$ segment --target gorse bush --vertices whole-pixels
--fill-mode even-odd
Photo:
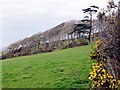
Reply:
[[[98,36],[99,40],[100,38],[101,44],[99,48],[100,52],[100,55],[99,62],[100,60],[106,69],[110,74],[111,75],[117,80],[120,80],[120,5],[117,6],[116,7],[116,3],[115,5],[113,1],[112,3],[108,3],[107,9],[105,10],[106,9],[101,10],[98,16],[99,30],[100,34],[99,32],[99,38]],[[117,9],[116,10],[116,11],[113,10]],[[120,2],[118,3],[120,4]],[[116,86],[118,86],[117,84]]]
[[[99,58],[100,57],[100,53],[98,48],[99,48],[101,44],[100,39],[99,41],[98,39],[93,47],[93,51],[90,52],[89,56],[91,59],[95,59],[94,60]]]
[[[102,87],[107,88],[115,88],[115,84],[118,83],[115,81],[117,80],[112,77],[114,76],[109,75],[105,69],[104,68],[103,64],[101,63],[95,63],[93,66],[91,72],[90,70],[90,74],[89,78],[92,82],[93,83],[93,87],[100,87],[104,88]]]
[[[101,41],[100,40],[97,40],[95,44],[92,48],[94,49],[92,50],[94,51],[90,52],[89,57],[93,60],[97,61],[98,62],[94,64],[90,72],[88,80],[89,79],[92,81],[94,89],[95,88],[105,88],[110,89],[111,88],[115,89],[116,87],[117,80],[112,76],[113,75],[108,74],[108,72],[104,66],[104,63],[103,65],[101,60],[102,54],[101,56],[100,51]]]
[[[93,46],[93,50],[89,55],[89,57],[93,60],[94,60],[99,64],[96,64],[94,65],[92,70],[91,70],[89,79],[92,80],[94,87],[99,87],[111,89],[109,88],[119,88],[120,72],[120,8],[118,4],[118,8],[112,1],[112,3],[108,3],[107,10],[103,9],[104,10],[100,9],[102,10],[98,13],[98,21],[99,25],[98,28],[99,32],[98,39],[99,39],[95,44],[95,46]],[[113,11],[113,9],[116,9],[116,11]]]

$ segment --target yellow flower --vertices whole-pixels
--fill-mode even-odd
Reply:
[[[99,76],[101,76],[100,72],[98,75]]]
[[[114,17],[116,16],[112,15],[112,19],[116,18]]]
[[[100,40],[97,40],[96,43],[96,45],[100,45],[101,44]]]
[[[102,66],[101,62],[99,65],[100,66]]]
[[[113,76],[108,76],[108,78],[113,78]]]
[[[107,71],[104,69],[101,71],[105,73]]]
[[[105,83],[101,82],[101,86],[102,85]]]
[[[106,85],[105,83],[107,82],[110,84],[107,84],[106,88],[107,87],[115,88],[116,79],[113,78],[113,76],[109,75],[106,70],[101,66],[104,66],[100,63],[95,63],[93,66],[92,70],[90,72],[90,77],[87,79],[90,79],[93,83],[94,86],[97,87],[104,85]],[[119,83],[120,85],[120,81],[119,79]],[[104,73],[103,74],[103,72],[104,72]]]
[[[106,76],[108,75],[103,75],[104,78],[108,77]]]
[[[105,80],[102,80],[102,83],[105,83]]]
[[[91,80],[91,77],[87,78]]]
[[[103,78],[101,75],[100,77],[101,81]]]
[[[97,73],[101,72],[99,71],[101,70],[97,70]]]
[[[120,80],[118,80],[118,85],[120,85]]]
[[[99,87],[101,85],[98,83],[97,87]]]
[[[116,83],[116,79],[111,80],[114,82],[115,81]]]

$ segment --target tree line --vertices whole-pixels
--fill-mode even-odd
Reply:
[[[5,51],[3,51],[2,58],[3,59],[16,57],[20,56],[36,54],[38,53],[49,52],[60,49],[70,48],[71,47],[83,45],[87,45],[89,42],[88,35],[89,37],[89,28],[91,28],[91,25],[90,27],[89,22],[80,20],[79,21],[75,20],[70,20],[72,21],[64,22],[51,29],[41,33],[36,34],[32,35],[34,36],[28,37],[20,41],[18,41],[9,45]]]

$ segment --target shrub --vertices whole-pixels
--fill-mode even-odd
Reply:
[[[103,61],[101,60],[101,56],[102,57],[107,59],[104,55],[104,57],[100,54],[100,51],[101,41],[99,40],[98,39],[93,47],[93,51],[91,52],[90,52],[89,56],[92,60],[96,60],[97,63],[94,64],[92,70],[91,69],[89,79],[92,81],[94,89],[95,88],[115,88],[115,87],[117,83],[117,81],[112,75],[108,74],[108,72],[104,65],[103,63],[102,65]]]
[[[100,56],[99,48],[101,44],[100,40],[97,40],[94,46],[93,47],[93,51],[90,52],[89,57],[92,59],[96,60],[97,58],[97,61]]]
[[[114,89],[115,88],[115,84],[117,83],[116,79],[113,78],[113,76],[109,75],[105,69],[102,63],[95,63],[93,66],[92,71],[91,69],[89,79],[93,82],[93,86],[95,89],[95,87],[108,88],[106,89],[110,88]]]

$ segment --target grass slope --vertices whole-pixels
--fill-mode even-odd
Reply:
[[[30,56],[26,56],[2,61],[2,73],[3,79],[2,84],[3,82],[3,88],[78,88],[89,87],[89,79],[88,81],[89,70],[91,67],[92,61],[88,59],[88,54],[91,50],[91,46],[80,46],[82,47],[77,47],[64,50],[57,51],[49,53],[38,54]]]

